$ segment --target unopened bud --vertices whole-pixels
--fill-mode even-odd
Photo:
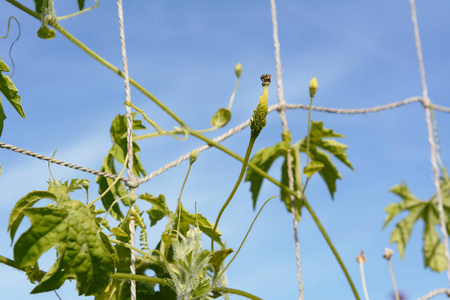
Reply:
[[[383,258],[387,259],[389,261],[390,259],[393,254],[393,250],[389,249],[390,248],[385,248],[385,252],[383,256]]]
[[[357,262],[360,263],[365,263],[367,260],[362,250],[361,252],[356,258]]]
[[[315,76],[310,82],[309,85],[310,94],[311,98],[314,97],[315,94],[318,88],[318,82]]]
[[[197,150],[193,150],[190,154],[190,156],[189,160],[190,164],[193,164],[196,160],[198,156],[198,154],[199,154]]]
[[[235,73],[238,78],[240,78],[242,71],[242,67],[241,63],[239,63],[235,65]]]
[[[88,189],[89,187],[89,181],[87,180],[83,180],[81,183],[81,184],[84,189]]]

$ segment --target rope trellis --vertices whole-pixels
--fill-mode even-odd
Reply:
[[[321,112],[341,114],[358,114],[375,113],[396,108],[416,102],[423,103],[422,97],[413,97],[404,100],[384,105],[367,108],[355,109],[346,109],[312,106],[312,110]],[[0,148],[2,148],[51,162],[60,165],[96,175],[114,179],[118,177],[117,175],[98,171],[71,163],[55,159],[51,157],[1,142],[0,143]],[[190,152],[181,156],[177,159],[154,171],[145,177],[137,180],[137,185],[144,183],[189,159]],[[214,141],[219,142],[223,141],[246,128],[249,124],[251,120],[247,120],[234,127],[227,132],[213,139]],[[302,104],[287,104],[289,103],[283,105],[277,104],[269,106],[269,113],[280,110],[284,107],[287,109],[300,109],[307,110],[309,106]],[[435,110],[450,114],[450,108],[442,106],[436,105],[430,102],[429,105]],[[136,183],[132,183],[127,177],[122,177],[119,179],[128,186],[136,187]],[[209,145],[204,145],[194,149],[201,152],[213,147]]]
[[[397,108],[417,102],[421,104],[424,109],[431,155],[431,161],[437,198],[441,231],[443,237],[447,263],[447,275],[450,287],[450,260],[448,236],[445,224],[445,217],[439,180],[440,173],[438,165],[439,155],[439,147],[437,138],[435,120],[433,115],[434,111],[450,113],[450,108],[436,105],[429,99],[419,33],[415,4],[415,0],[409,0],[411,8],[411,16],[414,28],[414,34],[422,85],[422,96],[408,98],[404,100],[370,108],[352,109],[346,109],[312,106],[312,110],[320,112],[343,114],[357,114],[374,113]],[[118,178],[130,188],[131,194],[134,194],[134,189],[144,183],[189,159],[190,152],[169,163],[141,179],[137,179],[133,173],[133,151],[132,128],[133,123],[130,106],[126,105],[127,132],[128,176]],[[286,103],[284,98],[281,74],[280,46],[278,39],[275,0],[271,0],[274,45],[277,70],[277,80],[278,104],[269,107],[269,112],[279,111],[284,130],[288,130],[287,121],[285,117],[285,109],[309,109],[309,105]],[[6,149],[59,165],[95,175],[113,179],[117,179],[118,175],[99,171],[60,160],[8,144],[0,142],[0,148]],[[122,0],[117,0],[123,68],[126,101],[131,103],[130,84],[127,61],[123,15]],[[213,140],[217,142],[221,142],[241,131],[249,125],[250,120],[246,120]],[[433,291],[418,300],[425,300],[444,293],[450,296],[450,288],[441,288]],[[130,231],[131,245],[134,246],[135,234],[135,221],[131,218],[129,227]],[[135,252],[131,250],[131,261],[130,268],[131,274],[135,274]],[[136,290],[135,281],[131,281],[131,299],[136,300]],[[301,270],[299,273],[300,300],[303,298],[303,286],[301,280]],[[202,152],[212,147],[211,145],[204,145],[194,150]],[[293,189],[291,178],[293,174],[289,174],[289,187]],[[294,229],[296,237],[296,222],[294,217]],[[293,163],[288,155],[288,164]],[[297,253],[299,248],[296,240]]]

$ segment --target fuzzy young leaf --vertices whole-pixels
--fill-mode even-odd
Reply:
[[[109,243],[94,218],[84,204],[76,200],[71,200],[61,204],[56,208],[28,208],[24,210],[25,215],[30,219],[31,227],[21,235],[14,247],[14,259],[21,268],[35,265],[40,256],[54,246],[57,250],[57,260],[43,278],[40,283],[31,293],[38,293],[59,289],[67,278],[76,278],[79,295],[94,295],[103,291],[109,283],[109,277],[114,272],[115,264],[114,249]]]
[[[383,228],[390,223],[392,219],[402,212],[408,212],[408,214],[404,219],[397,223],[391,234],[390,243],[397,243],[397,247],[400,255],[403,259],[405,249],[415,225],[419,220],[423,220],[425,225],[423,235],[423,251],[425,267],[428,267],[434,271],[441,272],[447,268],[446,264],[445,251],[438,234],[436,227],[439,223],[439,215],[437,205],[437,200],[434,195],[429,201],[423,201],[419,200],[412,194],[404,183],[403,183],[392,188],[391,191],[403,199],[401,202],[388,205],[385,209],[387,213],[386,219]],[[444,203],[450,204],[450,193],[442,193]],[[450,207],[444,207],[447,215],[450,211]],[[447,220],[447,227],[450,225]]]

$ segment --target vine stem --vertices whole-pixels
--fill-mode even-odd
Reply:
[[[64,36],[93,58],[106,67],[118,75],[124,78],[124,73],[112,64],[99,55],[76,38],[67,31],[58,23],[58,22],[54,21],[48,24],[53,27]],[[130,85],[131,84],[151,100],[183,127],[187,127],[183,120],[182,120],[171,110],[151,93],[134,80],[131,78],[129,78]],[[32,16],[41,21],[41,16],[32,10],[20,3],[14,0],[5,0],[8,2]]]
[[[353,292],[355,299],[360,300],[360,297],[350,276],[341,258],[328,235],[325,229],[313,209],[308,202],[306,198],[303,198],[302,201],[305,206],[322,234],[335,257],[344,273],[347,280]],[[194,131],[191,131],[190,134],[202,140],[212,146],[226,153],[236,159],[242,162],[245,160],[240,156],[229,149],[214,141]],[[249,162],[248,167],[255,171],[258,175],[262,176],[283,190],[290,195],[297,196],[297,193],[275,179],[259,168],[255,165]]]
[[[84,51],[106,67],[123,78],[124,75],[120,70],[100,56],[69,33],[60,25],[56,22],[52,22],[51,26],[52,26],[63,35]],[[332,243],[319,220],[308,203],[306,199],[303,199],[305,205],[310,213],[314,213],[313,218],[327,242],[340,265],[346,275],[346,277],[353,290],[356,299],[360,299],[352,281],[343,263]],[[133,79],[129,78],[130,83],[146,96],[150,99],[169,115],[183,127],[188,128],[186,124],[173,112],[157,98]],[[192,130],[189,130],[190,134],[202,140],[242,162],[243,162],[243,158],[216,142]],[[262,176],[291,195],[296,195],[296,193],[291,189],[282,184],[256,166],[248,162],[248,167],[253,169],[258,174]],[[41,16],[32,10],[18,2],[14,0],[6,0],[6,1],[32,16],[41,21]]]
[[[316,214],[306,199],[305,197],[303,200],[303,204],[307,209],[326,241],[328,245],[333,253],[341,268],[344,273],[347,280],[350,285],[354,295],[357,300],[360,300],[360,297],[346,267],[338,253],[335,247]]]
[[[257,138],[252,136],[250,139],[244,159],[240,173],[238,178],[228,198],[222,207],[217,217],[213,230],[213,234],[214,234],[217,228],[220,219],[223,213],[235,194],[244,176],[247,167],[251,152],[252,149]],[[211,251],[214,252],[214,239],[211,239]]]

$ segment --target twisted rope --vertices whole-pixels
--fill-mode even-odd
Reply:
[[[124,30],[123,11],[122,2],[121,0],[117,0],[118,11],[120,32],[121,48],[124,72],[124,81],[126,98],[126,102],[131,102],[131,98],[126,51],[125,35]],[[133,144],[132,135],[133,123],[131,109],[127,104],[126,107],[127,133],[128,171],[128,176],[131,182],[134,183],[137,188],[136,179],[133,173]],[[135,244],[135,221],[132,217],[129,224],[130,236],[130,243],[133,248]],[[130,249],[130,274],[136,274],[135,265],[135,261],[136,259],[134,250]],[[136,300],[136,281],[131,280],[130,288],[131,294],[131,300]],[[131,188],[131,194],[134,195],[134,188]],[[131,209],[133,209],[134,204],[130,204],[132,205]]]
[[[449,243],[445,220],[445,215],[440,184],[440,172],[438,167],[436,150],[435,135],[432,122],[431,113],[432,105],[430,100],[428,97],[428,90],[426,82],[424,65],[422,52],[415,4],[415,0],[410,0],[412,22],[413,22],[415,40],[420,72],[421,76],[423,96],[422,103],[425,109],[425,113],[428,135],[428,139],[430,146],[431,158],[431,162],[434,175],[434,183],[438,204],[440,227],[444,242],[445,251],[445,255],[447,263],[447,277],[450,285],[450,266]]]
[[[312,106],[312,110],[322,112],[342,114],[356,114],[373,113],[391,109],[416,102],[423,102],[422,97],[413,97],[404,100],[380,106],[370,108],[354,109],[343,109]],[[31,156],[40,159],[53,162],[53,163],[96,175],[113,179],[117,179],[117,175],[98,171],[59,160],[18,147],[0,142],[0,148],[11,150],[15,152]],[[169,169],[178,165],[189,158],[190,151],[176,160],[153,172],[141,179],[137,180],[138,185],[150,180],[154,177],[163,173]],[[249,125],[250,120],[246,120],[228,131],[222,135],[213,139],[215,142],[220,142],[241,131]],[[288,104],[282,105],[277,104],[269,106],[269,113],[283,108],[290,109],[302,109],[307,110],[309,106],[301,104]],[[450,113],[450,108],[439,106],[434,104],[430,104],[434,110]],[[119,178],[128,186],[136,185],[136,183],[132,184],[128,178],[123,177]],[[208,145],[204,145],[195,149],[200,152],[201,152],[212,147]]]
[[[118,175],[99,171],[85,167],[74,164],[59,160],[34,152],[21,148],[8,144],[0,142],[0,148],[7,149],[12,151],[30,156],[42,160],[48,161],[55,164],[60,165],[71,168],[81,171],[104,177],[113,179],[117,179]],[[122,177],[118,179],[126,183],[128,182],[128,178]]]
[[[445,293],[449,298],[450,296],[450,289],[446,288],[441,288],[433,291],[423,297],[422,297],[417,300],[427,300],[440,294],[441,294]]]
[[[284,134],[289,132],[288,124],[285,111],[286,110],[284,97],[280,51],[280,45],[278,37],[278,31],[276,7],[275,0],[271,0],[271,9],[273,33],[274,46],[277,74],[277,86],[278,102],[281,107],[279,110],[279,116],[282,124]],[[296,253],[297,270],[299,291],[299,300],[304,300],[304,287],[302,279],[300,248],[298,237],[298,226],[295,214],[295,197],[290,194],[291,208],[291,212],[293,223],[294,238]],[[292,168],[293,158],[289,149],[286,155],[289,189],[294,190],[294,182]]]

